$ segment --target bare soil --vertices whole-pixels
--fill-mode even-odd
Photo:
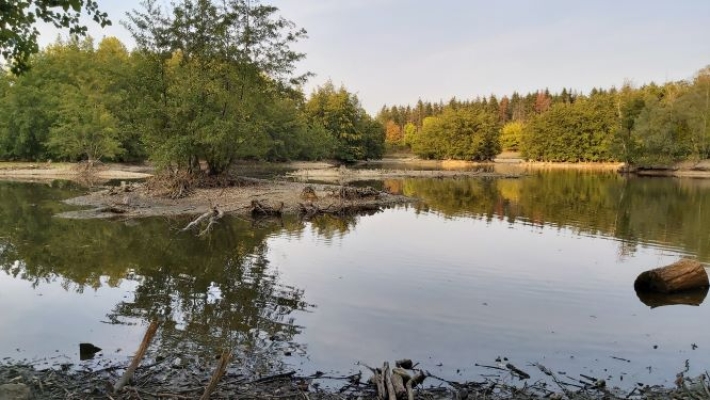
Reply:
[[[89,175],[81,168],[81,164],[75,163],[56,163],[4,162],[0,164],[0,179],[20,181],[53,180],[57,179],[74,180],[83,181],[89,179],[101,182],[116,179],[143,179],[152,176],[152,167],[145,165],[107,164],[101,164],[93,170]]]
[[[215,207],[225,213],[249,214],[253,211],[255,202],[262,206],[273,208],[284,214],[301,212],[304,204],[312,205],[322,209],[375,206],[384,207],[411,202],[413,198],[381,192],[361,198],[344,198],[339,195],[340,186],[321,184],[317,185],[281,180],[242,179],[241,183],[235,186],[219,188],[193,189],[186,197],[174,198],[158,195],[141,184],[134,185],[130,191],[123,191],[112,188],[107,188],[82,196],[66,200],[68,204],[93,208],[66,212],[58,215],[67,218],[110,218],[118,216],[126,218],[204,214]]]

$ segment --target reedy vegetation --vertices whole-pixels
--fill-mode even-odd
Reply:
[[[338,90],[330,83],[318,88],[308,101],[298,87],[309,75],[295,76],[296,63],[305,56],[290,48],[307,33],[279,15],[276,8],[253,1],[180,0],[166,10],[155,0],[145,0],[141,11],[133,11],[125,24],[134,36],[137,46],[131,53],[116,38],[106,38],[96,47],[91,38],[60,41],[29,59],[30,70],[20,75],[0,73],[0,158],[15,160],[45,160],[49,159],[134,161],[149,158],[159,166],[172,171],[197,172],[202,161],[210,174],[222,174],[236,159],[267,159],[271,160],[332,158],[350,160],[381,156],[384,139],[383,129],[363,110],[357,98],[342,87]]]

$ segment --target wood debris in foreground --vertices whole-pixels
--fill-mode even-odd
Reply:
[[[543,375],[541,379],[519,383],[519,368],[502,364],[492,369],[498,373],[482,375],[482,381],[459,382],[445,379],[421,369],[390,368],[387,362],[380,368],[368,368],[374,374],[369,382],[361,381],[361,372],[348,376],[327,376],[321,371],[309,376],[298,376],[294,370],[261,377],[251,373],[243,374],[235,372],[230,351],[225,351],[213,371],[206,365],[187,365],[175,368],[175,360],[167,359],[133,369],[135,376],[117,392],[110,383],[116,379],[116,371],[127,367],[116,365],[92,371],[48,368],[37,370],[27,365],[0,365],[0,399],[6,382],[14,386],[9,389],[31,392],[31,398],[43,399],[48,398],[136,400],[179,399],[245,399],[352,400],[476,399],[499,400],[603,400],[624,399],[639,400],[654,399],[698,400],[710,398],[709,376],[704,374],[695,378],[686,377],[687,370],[677,375],[674,388],[631,383],[633,390],[627,391],[612,387],[603,379],[581,374],[577,378],[574,374],[556,373],[541,365],[533,363]],[[321,388],[319,383],[343,381]],[[404,390],[399,384],[400,377],[404,385]],[[424,379],[431,382],[425,387]]]

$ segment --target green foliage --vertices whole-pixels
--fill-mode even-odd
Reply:
[[[510,122],[505,124],[501,129],[500,143],[503,150],[516,151],[518,150],[523,136],[524,124],[520,122],[514,121],[516,122]]]
[[[533,116],[525,127],[521,149],[523,156],[529,159],[540,161],[574,162],[585,161],[605,161],[614,160],[611,151],[611,145],[617,125],[613,96],[601,93],[569,104],[560,103],[553,105],[549,111]]]
[[[124,93],[117,85],[117,72],[120,67],[127,73],[127,52],[116,39],[106,39],[101,43],[99,51],[95,51],[93,41],[89,38],[81,41],[74,38],[67,43],[59,42],[51,46],[32,60],[33,68],[22,75],[8,77],[13,82],[0,100],[3,106],[0,112],[0,156],[6,159],[20,159],[39,160],[53,158],[75,160],[82,159],[97,160],[101,158],[115,159],[124,153],[123,142],[134,142],[135,138],[126,134],[125,125],[117,116],[117,112],[128,107]],[[114,51],[109,52],[105,46],[113,46]]]
[[[175,3],[171,9],[163,11],[156,0],[145,0],[144,11],[135,11],[129,15],[130,27],[140,51],[135,57],[138,65],[133,84],[136,108],[135,127],[142,132],[151,158],[161,166],[196,171],[199,160],[205,160],[212,174],[224,172],[234,160],[242,158],[288,158],[302,153],[299,145],[291,146],[291,142],[308,141],[310,131],[297,113],[297,103],[283,100],[292,93],[287,90],[288,84],[300,82],[306,77],[292,77],[295,64],[304,55],[290,50],[290,45],[305,35],[305,31],[296,29],[292,23],[276,15],[277,8],[247,1],[220,2],[184,0]],[[288,127],[295,128],[287,135],[294,135],[286,140]],[[318,152],[311,152],[313,157],[319,157]]]
[[[27,71],[30,65],[30,56],[39,51],[37,40],[39,33],[35,25],[39,22],[51,23],[55,28],[68,28],[70,35],[86,35],[87,28],[80,20],[83,11],[103,27],[111,24],[107,14],[100,11],[96,0],[26,0],[24,1],[0,1],[0,56],[10,61],[11,71],[16,74]]]
[[[351,161],[372,158],[380,158],[384,152],[385,130],[382,124],[372,119],[360,105],[359,101],[355,95],[348,92],[343,85],[337,90],[332,82],[328,82],[314,91],[305,105],[305,112],[311,126],[321,127],[327,131],[335,141],[334,158],[344,161]]]
[[[418,132],[418,129],[415,124],[411,123],[407,123],[404,127],[404,133],[403,140],[406,145],[411,146],[412,143],[416,140],[416,136]]]
[[[683,113],[688,111],[679,109],[678,90],[685,89],[674,87],[666,87],[664,97],[650,97],[646,102],[646,106],[641,112],[635,122],[633,135],[638,144],[639,151],[638,162],[642,164],[670,164],[690,156],[693,152],[692,139],[692,133],[686,117]]]
[[[497,116],[493,113],[482,110],[453,109],[449,108],[437,117],[427,117],[423,122],[422,130],[417,134],[410,136],[412,149],[414,153],[424,158],[475,160],[490,160],[500,152],[499,133],[497,122]]]

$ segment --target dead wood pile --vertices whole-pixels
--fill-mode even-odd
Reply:
[[[238,373],[233,369],[236,358],[226,349],[207,366],[178,366],[170,357],[141,365],[150,341],[158,327],[154,322],[148,328],[140,347],[129,366],[115,365],[91,371],[85,369],[72,371],[68,368],[37,370],[31,366],[16,364],[0,364],[0,398],[4,386],[12,386],[12,390],[23,389],[32,399],[201,399],[218,398],[241,399],[302,399],[375,400],[453,399],[526,400],[548,399],[557,400],[662,399],[697,400],[710,398],[707,374],[691,379],[680,373],[675,380],[676,388],[657,386],[635,385],[631,391],[610,387],[605,380],[582,374],[576,379],[572,374],[556,373],[538,363],[530,365],[548,379],[532,380],[528,373],[509,363],[494,366],[476,365],[493,370],[497,373],[482,375],[482,381],[459,382],[445,379],[420,368],[409,359],[397,361],[392,369],[387,361],[379,369],[363,365],[373,373],[369,379],[363,379],[362,371],[346,376],[329,376],[321,372],[299,377],[295,371],[279,372],[266,376]],[[321,389],[321,382],[335,382]]]

